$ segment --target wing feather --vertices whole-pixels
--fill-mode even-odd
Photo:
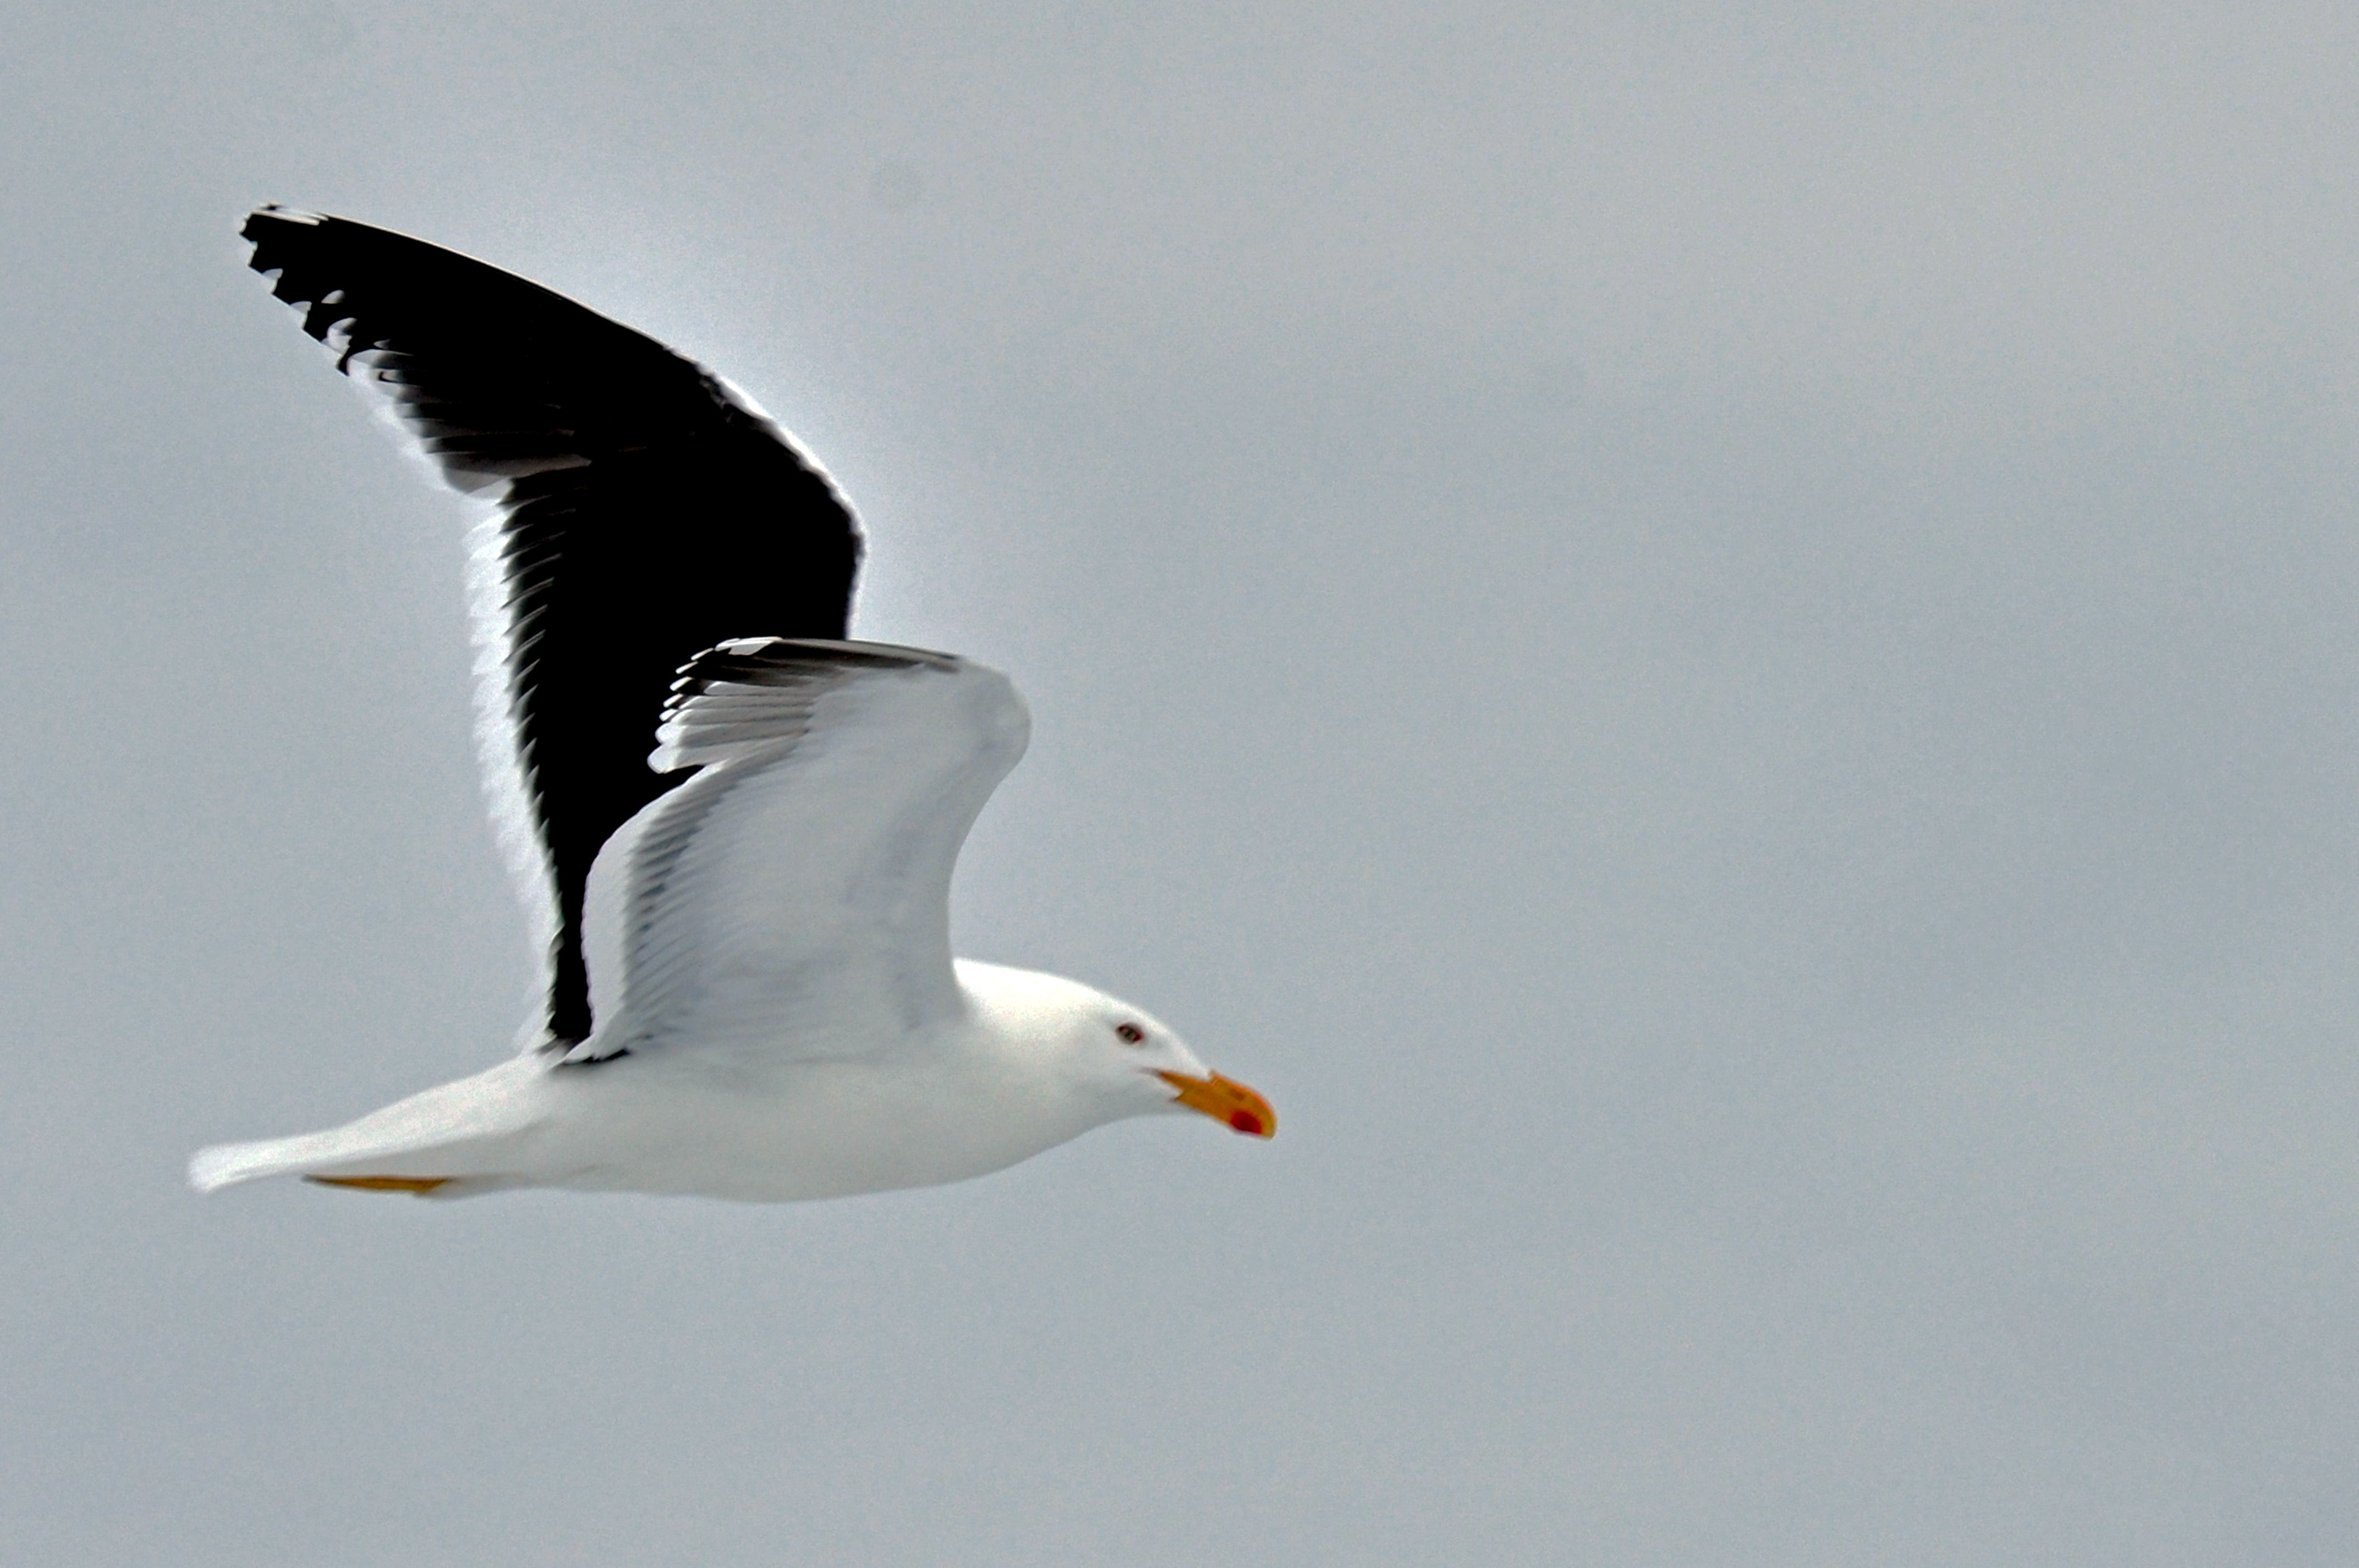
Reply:
[[[648,806],[610,841],[591,878],[592,968],[602,1026],[567,1059],[580,1061],[656,1049],[691,1049],[754,1058],[865,1053],[959,1009],[948,931],[948,889],[957,853],[983,804],[1024,752],[1029,722],[1021,698],[1000,673],[949,655],[879,644],[766,638],[734,642],[712,650],[683,669],[658,734],[657,768],[698,770],[688,783]]]
[[[368,388],[451,486],[497,503],[491,535],[474,548],[470,587],[480,647],[481,741],[495,816],[550,956],[547,1035],[562,1044],[586,1038],[593,1025],[581,927],[588,873],[609,835],[679,780],[646,766],[649,726],[681,665],[728,637],[842,637],[861,546],[853,519],[825,476],[759,408],[719,376],[648,338],[527,280],[436,245],[348,220],[270,207],[252,213],[242,232],[255,246],[250,259],[348,376]]]

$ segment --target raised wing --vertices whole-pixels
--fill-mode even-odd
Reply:
[[[758,1057],[861,1054],[959,1009],[948,930],[948,890],[956,855],[984,802],[1021,756],[1029,733],[1026,706],[1003,674],[949,655],[880,644],[759,638],[723,643],[683,669],[659,731],[654,767],[697,770],[691,781],[648,806],[611,839],[591,881],[591,954],[601,1029],[568,1059],[585,1060],[658,1048],[690,1048]]]
[[[581,929],[587,879],[601,845],[648,802],[681,782],[647,767],[649,728],[681,665],[728,637],[843,637],[861,546],[853,518],[824,476],[759,409],[697,363],[553,292],[459,254],[361,222],[269,207],[254,212],[242,231],[277,297],[300,308],[304,329],[332,350],[338,368],[375,391],[453,487],[497,500],[496,532],[478,552],[477,613],[494,806],[520,819],[501,824],[549,944],[549,1036],[560,1045],[587,1038],[593,1023]]]

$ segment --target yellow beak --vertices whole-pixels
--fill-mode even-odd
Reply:
[[[1177,1102],[1223,1122],[1239,1132],[1266,1139],[1275,1136],[1276,1115],[1266,1099],[1252,1088],[1215,1073],[1204,1079],[1156,1069],[1156,1075],[1178,1090]]]

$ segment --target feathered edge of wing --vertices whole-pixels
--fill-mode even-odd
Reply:
[[[505,566],[503,518],[495,514],[480,519],[467,531],[466,593],[472,658],[473,729],[481,785],[495,843],[525,914],[537,974],[536,992],[547,992],[560,924],[553,859],[535,813],[532,781],[519,742],[509,670],[514,654],[514,621]],[[538,1005],[518,1027],[516,1044],[520,1051],[537,1044],[546,1033],[546,1020]]]
[[[469,534],[468,600],[474,658],[477,751],[491,823],[527,915],[546,983],[560,934],[559,877],[540,781],[526,759],[522,706],[536,676],[517,598],[526,589],[510,552],[519,481],[595,484],[586,468],[620,453],[639,463],[669,449],[690,463],[742,466],[752,491],[780,483],[840,523],[832,625],[841,629],[861,548],[857,526],[830,478],[750,396],[716,373],[557,292],[452,250],[347,219],[271,205],[254,211],[240,232],[255,246],[248,260],[394,433],[400,448],[451,486],[494,507]],[[772,631],[814,630],[805,614],[771,619]],[[616,703],[616,725],[642,725],[646,708]],[[706,637],[745,628],[745,618],[703,629]],[[527,1020],[520,1044],[536,1044],[543,1026]],[[655,669],[667,673],[684,650],[676,646]]]
[[[601,1023],[596,1036],[566,1051],[565,1063],[592,1063],[647,1047],[677,1030],[709,974],[745,975],[747,941],[767,960],[796,950],[794,931],[750,933],[725,921],[749,893],[811,912],[812,934],[832,940],[837,919],[856,926],[860,950],[892,955],[894,1004],[908,1022],[940,1015],[956,1003],[947,934],[949,881],[958,851],[985,801],[1022,755],[1029,738],[1028,710],[1004,674],[953,655],[888,644],[798,639],[742,639],[717,646],[681,669],[649,762],[660,770],[697,769],[692,781],[651,804],[610,840],[592,878],[592,983]],[[811,768],[835,768],[833,816],[812,823]],[[828,983],[867,984],[877,977],[844,975],[837,966]],[[741,837],[716,843],[709,835],[722,822]],[[911,854],[912,816],[923,852]],[[826,829],[795,838],[792,827]]]
[[[890,644],[811,639],[748,638],[721,643],[681,669],[655,734],[658,744],[647,761],[658,772],[725,761],[773,741],[797,739],[807,718],[790,694],[815,693],[868,672],[928,670],[953,675],[984,669],[951,655]]]

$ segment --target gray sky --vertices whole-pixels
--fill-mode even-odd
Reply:
[[[1071,5],[76,5],[31,0],[3,19],[0,646],[6,666],[0,1098],[0,1560],[39,1564],[455,1568],[578,1564],[2345,1564],[2359,1557],[2359,12],[2347,5],[1220,6],[1170,14]],[[713,363],[793,427],[859,505],[872,543],[857,627],[999,664],[1034,703],[1036,744],[977,829],[957,893],[963,951],[1077,974],[1152,1007],[1281,1111],[1270,1146],[1172,1121],[1121,1125],[968,1186],[794,1208],[530,1194],[445,1206],[279,1184],[197,1200],[179,1173],[197,1143],[314,1128],[497,1058],[527,1005],[530,963],[474,784],[457,500],[438,493],[243,266],[242,211],[273,199],[403,229],[523,272]]]

